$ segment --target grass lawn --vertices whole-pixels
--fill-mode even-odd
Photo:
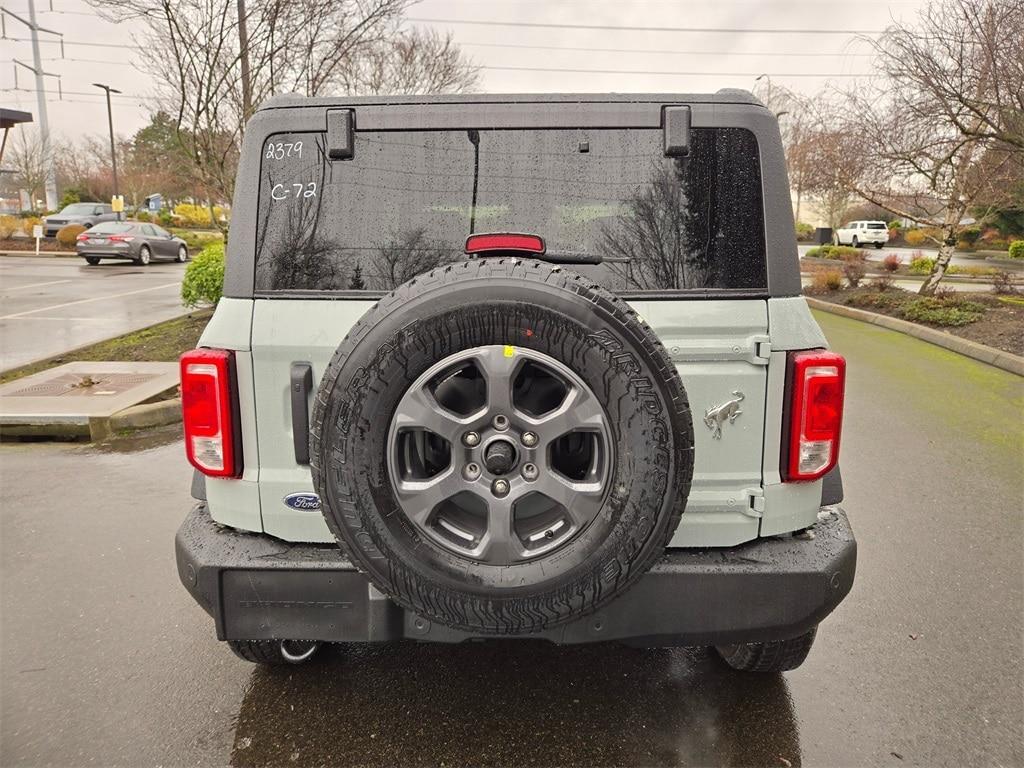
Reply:
[[[118,361],[173,362],[184,352],[195,347],[201,334],[212,314],[212,309],[196,310],[189,315],[152,326],[51,358],[8,371],[0,375],[0,384],[32,374],[65,363],[79,361]]]

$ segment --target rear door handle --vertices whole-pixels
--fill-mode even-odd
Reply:
[[[290,390],[292,425],[294,451],[296,462],[301,465],[306,465],[310,464],[309,449],[309,424],[308,401],[312,386],[312,365],[307,362],[293,362],[290,371]]]

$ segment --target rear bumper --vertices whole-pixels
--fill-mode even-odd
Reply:
[[[850,591],[855,573],[856,543],[844,511],[826,507],[812,537],[763,539],[726,550],[670,550],[630,591],[596,613],[566,625],[529,636],[563,644],[618,640],[665,645],[708,645],[782,639],[802,634],[827,616]],[[375,590],[335,546],[289,544],[265,535],[244,533],[224,528],[212,521],[203,503],[189,514],[176,536],[177,567],[183,584],[215,621],[217,635],[221,640],[300,639],[346,642],[388,641],[403,638],[457,643],[475,637],[409,613]]]

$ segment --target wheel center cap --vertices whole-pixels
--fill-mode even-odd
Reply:
[[[511,442],[504,440],[496,440],[487,447],[484,454],[484,463],[488,471],[495,475],[502,475],[508,472],[514,467],[516,460],[516,452]]]

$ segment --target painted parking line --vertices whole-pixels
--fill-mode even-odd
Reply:
[[[4,292],[11,291],[42,287],[47,286],[72,282],[72,280],[56,280],[54,281],[50,281],[25,285],[10,287],[5,287]]]
[[[79,305],[92,302],[108,300],[174,287],[180,285],[179,281],[153,287],[115,294],[106,295],[48,306],[4,316],[0,316],[0,320],[13,319],[66,307]]]

